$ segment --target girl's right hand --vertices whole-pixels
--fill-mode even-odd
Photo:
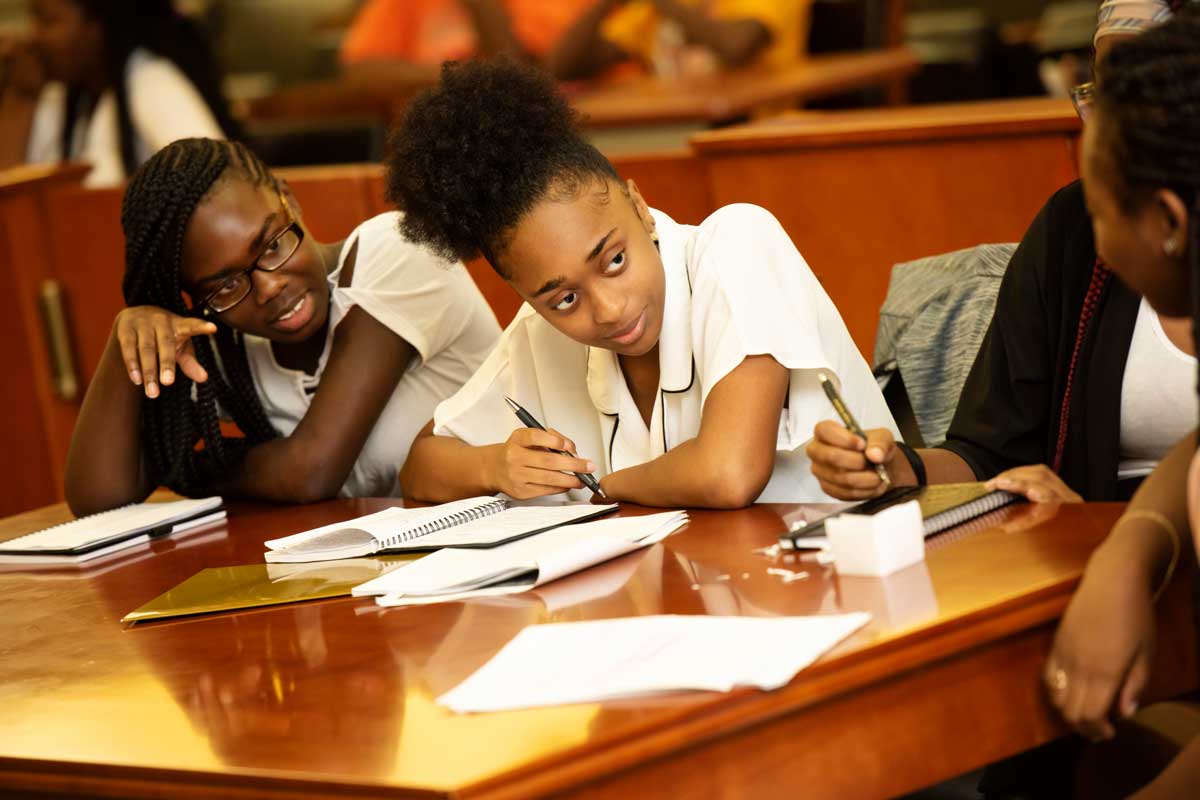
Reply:
[[[592,462],[569,455],[575,452],[575,444],[557,431],[520,428],[512,432],[506,442],[490,449],[487,484],[515,499],[526,499],[562,493],[571,489],[582,488],[583,484],[572,472],[594,472],[597,466]],[[566,455],[554,452],[554,450],[566,451]]]
[[[831,496],[843,500],[863,500],[883,494],[891,485],[882,480],[876,470],[878,463],[889,468],[900,451],[895,445],[891,432],[886,429],[874,429],[866,431],[866,440],[854,434],[841,424],[827,419],[815,425],[813,436],[805,450],[810,460],[812,473],[818,479],[821,489]]]
[[[155,306],[137,306],[125,309],[118,314],[114,323],[114,335],[119,346],[123,364],[133,384],[143,386],[147,398],[156,398],[159,394],[159,385],[171,385],[174,381],[176,366],[195,382],[207,381],[208,374],[196,358],[191,338],[195,336],[214,334],[217,329],[214,323],[197,318],[183,317]]]

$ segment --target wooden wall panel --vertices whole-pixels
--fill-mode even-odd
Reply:
[[[622,178],[634,180],[647,203],[652,207],[664,212],[677,222],[692,225],[700,224],[715,209],[708,183],[706,162],[693,153],[686,151],[653,154],[614,156],[611,161]]]
[[[3,420],[0,446],[0,515],[22,510],[62,498],[62,471],[70,427],[75,414],[73,405],[54,396],[49,350],[38,305],[38,293],[44,282],[53,277],[51,252],[47,245],[50,237],[46,223],[49,213],[45,195],[57,186],[76,185],[88,169],[75,164],[61,167],[21,167],[0,172],[0,275],[6,291],[0,292],[0,335],[6,347],[3,389],[0,393],[0,416]]]
[[[40,389],[46,381],[45,352],[36,319],[29,319],[28,312],[36,311],[28,292],[36,292],[36,284],[44,269],[17,259],[13,225],[19,224],[22,213],[9,201],[0,198],[0,278],[7,290],[0,292],[0,339],[5,345],[3,364],[3,390],[0,394],[0,412],[4,420],[0,427],[0,516],[7,516],[31,508],[55,502],[61,497],[55,490],[55,470],[45,443],[47,439],[46,423],[41,405],[48,400]]]
[[[858,347],[871,360],[879,310],[886,294],[891,267],[896,263],[987,242],[1018,241],[1048,196],[1077,176],[1073,149],[1064,137],[1050,135],[1037,137],[882,144],[783,151],[712,154],[708,166],[715,205],[749,201],[769,209],[779,219],[840,310]]]

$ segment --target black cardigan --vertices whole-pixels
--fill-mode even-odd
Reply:
[[[1019,465],[1053,462],[1059,431],[1059,418],[1081,314],[1096,258],[1091,222],[1085,206],[1081,184],[1077,181],[1057,192],[1042,209],[1015,252],[1001,284],[992,321],[964,387],[943,448],[962,456],[981,481]],[[1113,276],[1107,282],[1084,337],[1076,364],[1060,478],[1089,502],[1127,499],[1128,487],[1118,488],[1121,386],[1141,299]]]

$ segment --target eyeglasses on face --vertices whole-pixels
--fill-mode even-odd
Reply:
[[[228,277],[201,301],[201,306],[205,306],[215,313],[222,313],[230,310],[242,301],[250,293],[252,286],[252,273],[256,271],[273,272],[285,265],[298,249],[303,239],[304,232],[298,220],[294,219],[286,199],[281,196],[285,214],[289,220],[289,225],[277,234],[269,241],[251,266]]]
[[[1082,121],[1086,121],[1093,107],[1095,86],[1094,82],[1090,81],[1073,87],[1068,91],[1077,114]]]

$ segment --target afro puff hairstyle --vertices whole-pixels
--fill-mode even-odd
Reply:
[[[447,63],[443,68],[440,84],[419,94],[412,102],[388,144],[387,198],[404,212],[400,230],[409,240],[427,246],[444,257],[469,260],[482,253],[505,278],[495,256],[503,251],[516,224],[545,197],[571,197],[595,179],[619,181],[619,176],[606,158],[580,134],[577,114],[568,104],[549,75],[536,68],[505,59],[488,62]]]

